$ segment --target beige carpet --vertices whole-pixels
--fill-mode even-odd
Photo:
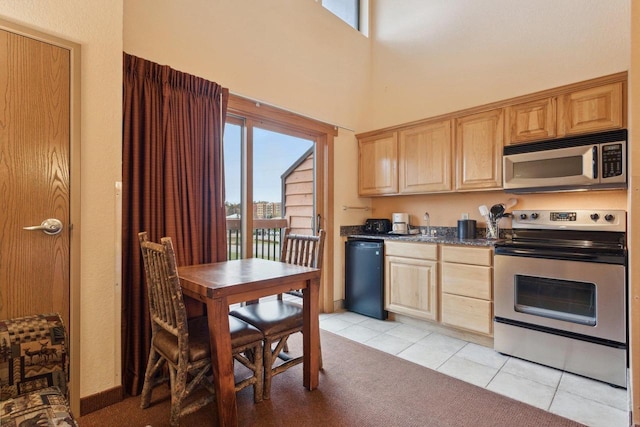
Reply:
[[[238,393],[239,426],[488,426],[576,426],[580,424],[533,407],[349,340],[322,330],[322,339],[324,370],[320,375],[320,388],[310,393],[302,387],[302,365],[297,366],[274,378],[270,401],[253,404],[251,388]],[[168,426],[169,404],[167,387],[160,386],[154,393],[152,406],[145,410],[139,409],[139,397],[130,397],[118,404],[79,418],[80,427],[105,426]],[[180,425],[187,426],[216,425],[215,409],[212,405],[183,419]],[[300,342],[296,339],[291,348],[300,349]]]

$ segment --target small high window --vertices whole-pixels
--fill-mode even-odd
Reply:
[[[360,30],[360,0],[322,0],[322,6],[351,26],[357,30]]]

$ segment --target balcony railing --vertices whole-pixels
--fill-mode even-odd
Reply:
[[[253,224],[254,227],[252,231],[253,235],[252,241],[253,251],[253,256],[257,258],[276,260],[280,259],[280,244],[282,237],[282,230],[288,226],[286,219],[279,218],[277,219],[254,219]],[[227,219],[227,258],[230,260],[241,258],[242,233],[241,226],[241,219]]]

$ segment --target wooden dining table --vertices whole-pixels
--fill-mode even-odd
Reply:
[[[238,422],[234,376],[234,371],[228,315],[230,304],[250,301],[296,289],[303,289],[303,385],[309,390],[317,389],[319,380],[320,349],[319,334],[319,301],[320,269],[255,258],[249,258],[215,263],[179,267],[178,272],[183,294],[206,304],[210,336],[212,367],[219,424],[223,426],[237,426]]]

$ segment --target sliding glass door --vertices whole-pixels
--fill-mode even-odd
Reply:
[[[331,258],[333,245],[332,194],[332,172],[333,142],[338,129],[331,125],[242,97],[230,94],[224,140],[228,241],[228,259],[254,257],[279,258],[280,230],[288,226],[296,233],[315,234],[321,228],[326,231],[325,250],[325,260]],[[333,263],[324,261],[321,285],[321,311],[333,311]]]
[[[257,124],[243,117],[229,116],[226,125],[224,139],[227,225],[228,233],[228,259],[255,257],[279,260],[281,230],[288,227],[297,234],[314,234],[317,220],[316,199],[316,161],[314,140],[291,132],[276,125]]]

